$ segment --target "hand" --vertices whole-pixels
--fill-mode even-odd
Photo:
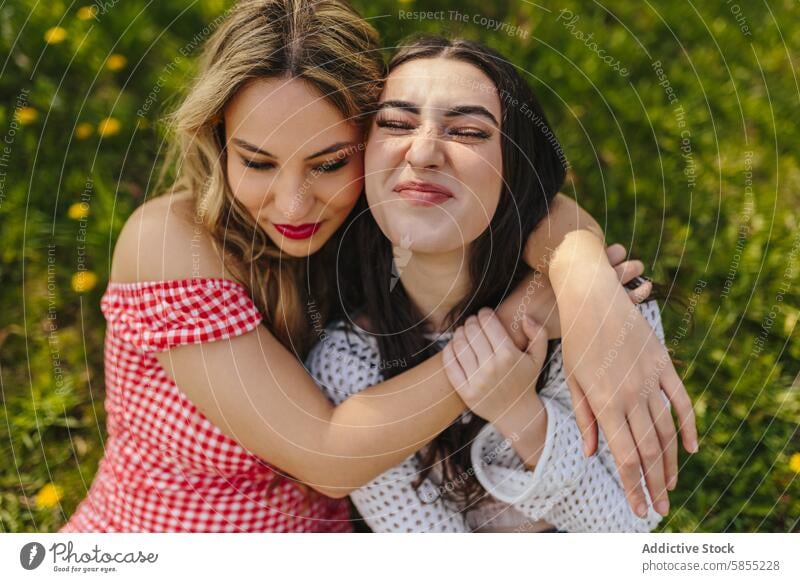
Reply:
[[[564,370],[571,393],[579,427],[584,435],[584,450],[587,456],[595,453],[597,445],[597,423],[603,431],[618,467],[629,504],[639,516],[646,514],[646,501],[640,485],[640,470],[644,477],[656,510],[664,516],[670,510],[667,492],[677,485],[677,438],[671,414],[662,390],[673,404],[680,422],[684,446],[689,453],[697,451],[697,435],[691,402],[666,350],[640,312],[627,299],[618,283],[607,269],[598,269],[590,283],[566,289],[559,299],[576,306],[561,322],[564,327],[563,348]]]
[[[523,350],[527,340],[520,330],[521,322],[526,314],[544,326],[549,339],[561,338],[562,329],[555,292],[547,277],[540,272],[535,271],[520,282],[497,309],[497,314],[503,322],[516,346]],[[616,243],[605,248],[606,255],[621,284],[625,285],[644,273],[644,264],[638,260],[626,260],[627,251],[623,245]],[[644,279],[641,285],[632,290],[625,290],[632,303],[639,303],[648,297],[652,289],[652,283]]]
[[[644,264],[639,260],[626,260],[627,252],[625,248],[622,244],[616,243],[605,248],[609,262],[614,269],[621,284],[625,285],[642,276],[644,272]],[[625,289],[630,300],[635,303],[640,303],[646,299],[652,291],[652,283],[646,279],[641,279],[642,283],[633,289]]]
[[[448,378],[466,405],[476,414],[494,424],[501,423],[504,416],[517,404],[535,402],[541,407],[541,403],[535,389],[536,382],[543,365],[547,348],[545,329],[529,317],[524,318],[523,329],[529,340],[526,351],[520,351],[513,342],[504,327],[491,309],[485,308],[476,316],[469,317],[463,326],[458,328],[443,352],[443,361]]]

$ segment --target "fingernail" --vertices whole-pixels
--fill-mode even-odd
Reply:
[[[693,454],[698,452],[699,448],[697,441],[692,441],[690,444],[690,448],[689,452]]]
[[[677,484],[677,480],[676,476],[672,476],[669,480],[668,485],[669,490],[674,490]]]
[[[657,512],[663,516],[667,515],[669,511],[669,502],[665,500],[661,500],[656,503],[655,508]]]
[[[646,517],[647,513],[647,509],[646,504],[642,502],[638,505],[637,510],[637,514],[642,518]]]

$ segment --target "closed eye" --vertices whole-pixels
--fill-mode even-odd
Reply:
[[[329,173],[333,173],[347,165],[350,161],[352,156],[348,156],[346,157],[337,159],[324,162],[322,164],[318,165],[313,168],[315,172]]]
[[[381,128],[392,130],[408,131],[414,129],[413,125],[405,121],[399,120],[389,119],[383,118],[385,119],[379,119],[376,121],[376,125]]]
[[[259,162],[245,158],[241,158],[243,165],[249,168],[260,170],[264,170],[273,169],[275,166],[275,164],[271,162]]]
[[[446,134],[461,138],[484,140],[490,138],[491,134],[483,130],[466,128],[449,128]]]

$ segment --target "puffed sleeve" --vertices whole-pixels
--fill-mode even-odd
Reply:
[[[151,282],[121,283],[111,282],[100,304],[109,328],[118,337],[143,352],[154,352],[165,351],[180,345],[203,343],[222,340],[238,336],[253,330],[260,324],[262,317],[243,285],[231,280],[201,278],[197,279]]]

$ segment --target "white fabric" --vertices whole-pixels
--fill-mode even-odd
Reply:
[[[649,532],[662,520],[647,495],[648,515],[643,519],[635,515],[628,505],[614,461],[601,430],[597,453],[589,459],[585,458],[563,370],[561,347],[559,342],[551,360],[546,384],[540,394],[548,414],[546,438],[542,454],[534,469],[527,471],[510,442],[488,423],[472,444],[471,455],[476,478],[494,499],[472,508],[455,507],[440,496],[438,475],[431,474],[416,491],[413,484],[423,467],[414,454],[350,496],[372,531],[390,532],[528,531],[537,520],[544,520],[561,530],[573,532],[606,531]],[[380,357],[376,339],[362,330],[347,330],[342,322],[335,322],[326,328],[326,336],[312,350],[307,360],[307,368],[331,400],[337,405],[348,397],[382,381]],[[664,335],[657,302],[652,301],[638,306],[663,345]]]

